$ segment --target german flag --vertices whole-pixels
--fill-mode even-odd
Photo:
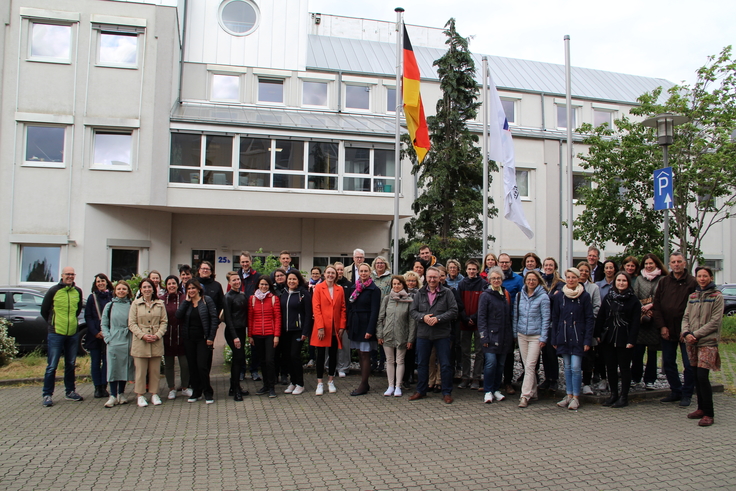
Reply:
[[[420,165],[430,148],[430,142],[427,125],[420,92],[420,73],[410,40],[404,24],[403,29],[403,62],[404,69],[403,78],[403,90],[404,112],[413,147],[416,152]]]

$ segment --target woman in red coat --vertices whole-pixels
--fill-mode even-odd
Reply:
[[[323,378],[325,361],[325,351],[329,348],[328,375],[328,389],[331,394],[337,392],[334,382],[337,360],[338,349],[342,348],[342,336],[346,326],[346,309],[344,289],[336,284],[337,272],[333,266],[328,266],[324,273],[324,282],[320,283],[314,288],[312,301],[314,322],[310,345],[317,347],[317,357],[316,366],[318,382],[316,395],[321,396],[324,392]]]
[[[274,359],[275,349],[278,345],[281,332],[281,313],[280,302],[273,292],[273,283],[270,277],[263,274],[258,281],[258,287],[250,298],[250,304],[248,310],[248,338],[251,345],[257,352],[260,359],[264,360],[263,371],[264,386],[255,393],[261,395],[268,393],[270,398],[277,397],[275,390],[275,366]]]

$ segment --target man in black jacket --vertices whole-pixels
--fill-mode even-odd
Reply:
[[[591,271],[590,275],[594,283],[603,280],[605,276],[603,265],[603,263],[599,261],[600,253],[599,249],[594,246],[590,246],[588,249],[587,260]]]

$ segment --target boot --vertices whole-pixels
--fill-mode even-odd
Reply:
[[[616,408],[620,408],[628,406],[628,392],[627,387],[625,384],[621,397],[610,407]]]
[[[366,394],[370,388],[368,381],[370,374],[371,369],[370,358],[370,352],[360,352],[359,355],[360,360],[361,376],[361,382],[355,390],[351,392],[350,396],[358,396]]]
[[[104,390],[104,386],[98,385],[96,385],[95,388],[94,394],[94,398],[102,398],[107,397]]]
[[[242,402],[243,401],[242,392],[240,387],[239,385],[235,387],[233,397],[234,401],[238,402]]]
[[[608,407],[612,406],[619,398],[618,390],[614,392],[612,392],[610,397],[602,404],[603,406]]]

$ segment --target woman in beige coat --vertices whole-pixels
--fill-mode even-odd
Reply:
[[[160,405],[162,402],[158,394],[161,359],[164,353],[163,338],[167,328],[167,315],[163,301],[156,297],[156,286],[149,278],[141,280],[140,287],[141,296],[133,302],[130,309],[128,326],[133,335],[131,347],[131,355],[134,359],[135,369],[135,391],[138,396],[138,407],[146,407],[148,403],[144,395],[146,391],[146,380],[148,380],[148,391],[152,394],[151,401],[154,405]]]

